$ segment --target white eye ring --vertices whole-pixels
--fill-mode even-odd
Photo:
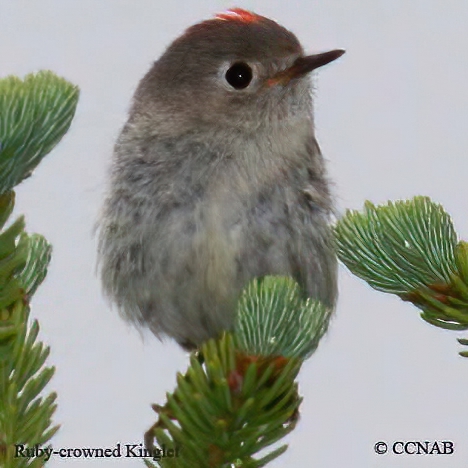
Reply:
[[[245,61],[246,60],[239,59],[226,62],[220,67],[218,74],[218,78],[226,89],[234,93],[251,92],[257,88],[256,84],[258,84],[259,69],[258,64]]]

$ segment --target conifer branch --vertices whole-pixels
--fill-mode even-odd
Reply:
[[[468,330],[468,243],[458,240],[451,218],[444,210],[442,206],[433,202],[427,197],[420,196],[406,201],[390,202],[386,205],[377,207],[366,201],[364,212],[350,211],[337,223],[335,230],[338,256],[351,272],[364,280],[375,289],[397,295],[403,300],[411,302],[422,311],[420,315],[427,322],[435,326],[451,330]],[[458,340],[463,345],[468,345],[468,340]],[[464,351],[459,354],[468,358],[468,352]]]
[[[13,187],[29,176],[40,161],[60,140],[68,129],[76,108],[79,89],[48,71],[29,75],[23,81],[16,77],[10,77],[0,80],[0,228],[4,230],[0,234],[0,466],[7,468],[42,467],[45,463],[42,458],[23,458],[15,456],[17,444],[27,447],[46,444],[58,430],[58,425],[52,426],[52,417],[56,407],[56,396],[53,392],[44,397],[43,390],[53,376],[54,368],[45,365],[50,349],[37,340],[39,329],[37,320],[30,322],[29,318],[31,298],[46,275],[52,248],[41,235],[26,235],[24,219],[20,217],[5,228],[14,207],[14,196]]]
[[[29,74],[22,80],[14,76],[10,76],[0,80],[0,193],[5,193],[29,176],[45,155],[49,153],[62,138],[68,130],[75,112],[79,94],[78,88],[49,71],[42,71],[35,74]]]
[[[149,456],[154,457],[145,461],[147,467],[210,468],[246,467],[253,468],[261,467],[282,454],[288,446],[283,445],[265,454],[263,450],[280,440],[293,430],[299,417],[300,398],[295,380],[303,361],[313,353],[327,328],[331,311],[321,304],[302,297],[298,284],[290,278],[278,277],[266,277],[261,280],[256,279],[246,287],[238,304],[237,323],[233,334],[225,334],[220,340],[211,340],[203,345],[198,353],[192,354],[189,367],[185,375],[178,374],[176,391],[168,395],[165,406],[153,405],[159,419],[146,434],[145,441]],[[177,455],[158,459],[163,449]]]

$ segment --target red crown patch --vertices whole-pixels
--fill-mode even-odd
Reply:
[[[261,17],[249,11],[238,8],[228,9],[226,12],[219,13],[215,15],[216,20],[217,19],[228,21],[237,21],[247,23],[257,22]]]

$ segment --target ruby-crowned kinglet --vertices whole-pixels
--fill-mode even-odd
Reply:
[[[108,192],[99,223],[99,263],[104,291],[117,306],[123,317],[140,326],[148,326],[157,337],[171,336],[188,350],[234,326],[237,299],[242,289],[253,278],[268,275],[288,275],[295,278],[309,297],[318,299],[333,309],[337,294],[337,263],[332,243],[329,219],[333,206],[323,159],[314,134],[310,72],[342,55],[342,49],[306,56],[296,36],[272,20],[241,9],[233,9],[191,27],[171,44],[138,85],[128,119],[115,146]]]

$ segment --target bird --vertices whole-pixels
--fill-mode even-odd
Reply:
[[[126,121],[116,141],[110,166],[106,193],[99,217],[98,261],[103,291],[122,317],[140,329],[147,328],[158,338],[172,337],[186,350],[196,349],[205,341],[233,328],[236,320],[236,305],[243,289],[252,279],[272,275],[290,276],[298,282],[305,296],[320,301],[333,311],[337,298],[337,263],[330,221],[335,207],[325,161],[315,137],[311,72],[339,58],[345,51],[338,49],[307,56],[296,36],[274,20],[240,8],[233,8],[192,26],[172,42],[137,85]]]

